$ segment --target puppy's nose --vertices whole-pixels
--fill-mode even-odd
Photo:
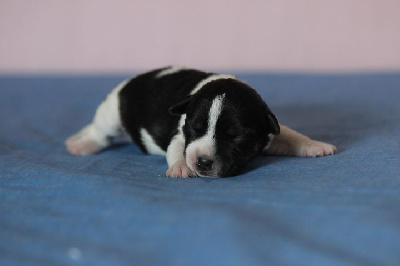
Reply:
[[[199,170],[203,170],[204,171],[209,170],[211,169],[213,164],[213,160],[210,159],[205,157],[200,157],[200,155],[197,159],[197,165],[199,169]]]

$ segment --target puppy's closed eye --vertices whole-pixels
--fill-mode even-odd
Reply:
[[[239,143],[244,141],[254,136],[253,132],[250,130],[240,130],[232,128],[227,131],[228,138],[233,140],[234,142]]]
[[[186,121],[184,126],[184,130],[190,135],[199,135],[205,132],[207,127],[200,123],[192,123],[188,121]]]

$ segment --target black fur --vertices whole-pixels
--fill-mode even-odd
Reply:
[[[217,174],[205,171],[201,175],[231,176],[239,172],[251,158],[260,153],[269,141],[268,134],[279,135],[279,124],[275,117],[268,107],[255,90],[244,83],[234,79],[224,79],[211,82],[205,85],[202,89],[192,96],[189,95],[198,83],[212,74],[194,70],[185,70],[159,78],[155,78],[162,68],[136,77],[129,82],[120,92],[120,101],[121,117],[123,125],[132,138],[144,152],[147,152],[140,138],[139,130],[144,127],[165,152],[173,136],[177,134],[177,129],[181,113],[187,115],[183,131],[187,145],[205,134],[207,130],[208,114],[213,100],[218,95],[225,94],[222,110],[217,122],[215,135],[216,149],[216,163],[221,166]]]
[[[212,82],[206,85],[195,95],[186,101],[186,111],[187,116],[184,131],[186,142],[186,146],[191,142],[205,134],[207,129],[206,119],[208,115],[211,104],[216,95],[225,94],[223,109],[217,122],[215,140],[216,138],[216,157],[222,167],[217,176],[230,176],[241,170],[251,158],[259,154],[269,141],[268,134],[279,135],[279,125],[275,117],[261,98],[254,90],[244,83],[233,79],[224,79]],[[201,173],[205,176],[209,173]]]
[[[176,134],[179,121],[179,117],[171,115],[169,111],[170,107],[186,98],[198,82],[213,74],[192,70],[184,70],[176,74],[170,75],[156,79],[156,75],[164,69],[159,69],[138,76],[129,81],[125,87],[120,92],[120,108],[122,124],[127,132],[142,150],[147,153],[147,151],[140,138],[139,130],[144,127],[154,139],[157,145],[165,151],[166,151],[172,137]]]

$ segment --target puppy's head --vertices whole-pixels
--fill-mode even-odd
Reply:
[[[188,167],[200,176],[209,177],[223,177],[235,175],[241,170],[251,158],[260,153],[269,142],[271,134],[275,135],[279,134],[279,125],[277,120],[266,104],[256,92],[246,84],[234,79],[221,79],[206,84],[201,90],[179,103],[170,108],[171,114],[186,114],[186,119],[182,129],[185,139],[185,149],[184,154]]]

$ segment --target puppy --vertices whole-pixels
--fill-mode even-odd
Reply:
[[[169,177],[226,177],[238,174],[250,159],[259,154],[312,157],[336,154],[336,148],[332,145],[313,140],[279,124],[274,114],[253,88],[233,76],[209,73],[196,70],[176,67],[169,67],[152,71],[123,82],[112,91],[97,109],[93,122],[71,137],[66,142],[67,149],[73,155],[89,155],[94,154],[108,147],[111,143],[112,138],[122,135],[127,135],[147,154],[166,155],[169,168],[165,174]]]

